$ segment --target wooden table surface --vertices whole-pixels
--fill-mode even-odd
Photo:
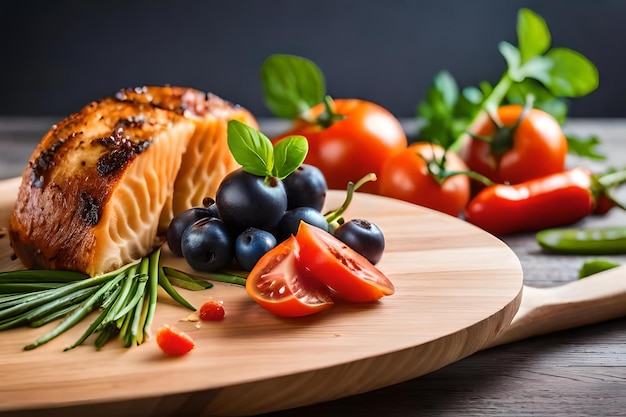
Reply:
[[[482,351],[454,364],[422,377],[369,393],[311,406],[269,414],[266,417],[301,416],[377,416],[400,417],[427,416],[523,416],[527,415],[608,416],[626,415],[626,319],[617,319],[580,328],[568,330]],[[577,272],[584,261],[594,257],[549,255],[541,252],[531,233],[503,238],[521,259],[525,285],[541,287],[557,285],[576,279]],[[50,117],[0,117],[0,179],[18,176],[37,142],[58,118]],[[569,165],[583,164],[600,173],[607,167],[626,167],[626,120],[598,119],[571,120],[565,127],[566,132],[578,135],[597,134],[602,140],[601,151],[609,156],[605,162],[595,162],[570,158]],[[588,219],[576,226],[626,225],[626,213],[614,209],[607,216]],[[284,127],[271,121],[260,120],[262,130],[269,134]],[[626,255],[601,257],[626,265]],[[416,126],[411,120],[403,123],[410,135]]]

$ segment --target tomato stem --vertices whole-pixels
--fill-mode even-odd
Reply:
[[[466,175],[471,178],[480,182],[487,186],[495,184],[493,181],[483,175],[471,170],[461,170],[457,171],[446,171],[445,175],[442,178],[441,183],[447,179],[453,176],[458,175]]]
[[[491,142],[491,149],[495,156],[501,156],[510,150],[513,146],[515,133],[521,123],[526,117],[534,105],[534,95],[528,94],[525,104],[517,119],[513,125],[509,126],[505,126],[499,121],[494,123],[496,126],[496,131],[490,142]]]
[[[333,125],[335,122],[346,119],[345,115],[338,114],[334,112],[333,106],[333,102],[332,98],[328,95],[326,95],[323,100],[324,106],[324,110],[315,120],[305,119],[308,123],[316,124],[326,129]]]
[[[611,201],[613,205],[623,210],[626,210],[626,206],[617,199],[612,193],[612,189],[626,182],[626,169],[622,169],[622,170],[610,172],[599,176],[592,176],[593,185],[592,190],[596,196],[603,195]]]
[[[349,206],[352,200],[355,191],[359,188],[364,184],[370,181],[375,181],[378,179],[374,173],[369,173],[363,177],[355,183],[349,182],[347,186],[346,197],[342,205],[336,209],[325,214],[326,220],[331,228],[331,230],[336,227],[341,220],[343,214]]]
[[[453,143],[448,149],[458,152],[465,141],[470,137],[474,127],[483,118],[485,113],[488,115],[491,109],[496,109],[505,98],[513,82],[513,81],[506,71],[483,103],[481,112],[479,110],[468,125],[468,129],[462,133]]]
[[[626,182],[626,169],[610,172],[602,175],[598,177],[598,181],[602,186],[607,187],[615,186]]]
[[[492,185],[494,182],[483,175],[470,170],[465,170],[449,171],[445,169],[446,164],[447,154],[448,151],[445,150],[441,158],[437,159],[433,148],[432,154],[433,156],[431,160],[418,153],[418,156],[422,158],[426,164],[429,175],[441,186],[448,178],[458,175],[465,175],[486,185]]]

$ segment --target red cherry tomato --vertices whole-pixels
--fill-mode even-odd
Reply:
[[[384,296],[394,294],[394,287],[390,280],[378,269],[367,260],[331,234],[301,221],[296,237],[300,247],[300,265],[306,274],[330,287],[338,298],[356,302],[367,302],[377,300]]]
[[[299,245],[293,235],[262,256],[255,266],[250,272],[246,280],[246,290],[250,297],[265,309],[276,315],[286,317],[295,317],[308,315],[326,310],[332,306],[333,302],[328,288],[300,273],[298,266],[300,251]]]
[[[483,175],[497,183],[506,183],[515,184],[563,171],[568,148],[566,138],[557,120],[547,112],[534,108],[530,109],[512,132],[507,133],[506,129],[515,125],[523,111],[523,105],[506,105],[500,107],[497,112],[498,119],[505,130],[499,129],[487,116],[479,126],[471,128],[473,133],[481,137],[492,138],[492,143],[474,138],[470,140],[466,154],[465,161],[470,169]]]
[[[406,135],[399,121],[386,109],[374,103],[357,99],[334,99],[333,110],[335,114],[344,115],[345,119],[336,121],[330,127],[324,127],[319,124],[298,120],[287,134],[273,140],[276,142],[288,135],[302,135],[308,139],[309,149],[305,162],[318,167],[324,175],[330,189],[345,190],[349,181],[355,182],[371,172],[378,175],[385,160],[391,155],[407,146]],[[308,113],[311,120],[316,120],[325,109],[323,102],[311,108]],[[359,189],[366,192],[376,192],[377,188],[376,182],[369,182]]]
[[[203,321],[218,321],[223,319],[225,315],[225,311],[223,305],[216,301],[207,301],[200,307],[199,314],[199,318]]]
[[[195,346],[193,339],[188,335],[182,331],[178,331],[168,325],[164,325],[158,329],[156,335],[156,340],[157,344],[164,353],[170,356],[182,356],[190,352]]]
[[[423,142],[419,142],[411,145],[402,151],[390,157],[383,166],[379,180],[379,191],[381,195],[402,200],[430,208],[454,216],[458,216],[463,207],[468,203],[470,196],[470,182],[467,176],[463,174],[455,175],[445,179],[440,183],[429,171],[426,161],[435,158],[440,161],[444,153],[444,149],[437,145]],[[446,152],[445,171],[468,171],[467,167],[461,158],[453,152]]]

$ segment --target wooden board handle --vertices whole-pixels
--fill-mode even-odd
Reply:
[[[604,271],[583,279],[559,286],[548,288],[537,288],[524,286],[521,305],[510,326],[505,329],[489,347],[497,346],[531,337],[626,316],[626,265]]]

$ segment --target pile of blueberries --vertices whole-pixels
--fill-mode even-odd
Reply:
[[[332,229],[322,211],[328,189],[326,181],[320,170],[313,165],[303,164],[282,180],[272,177],[257,176],[240,169],[233,171],[223,179],[219,186],[214,200],[207,198],[201,206],[191,208],[178,214],[171,222],[166,236],[169,247],[174,254],[185,259],[190,266],[196,270],[206,272],[215,272],[229,266],[235,261],[244,271],[250,271],[263,255],[291,235],[295,235],[301,220],[328,232]],[[382,232],[375,224],[363,219],[352,219],[331,230],[333,235],[374,264],[380,260],[384,247],[384,238]]]

